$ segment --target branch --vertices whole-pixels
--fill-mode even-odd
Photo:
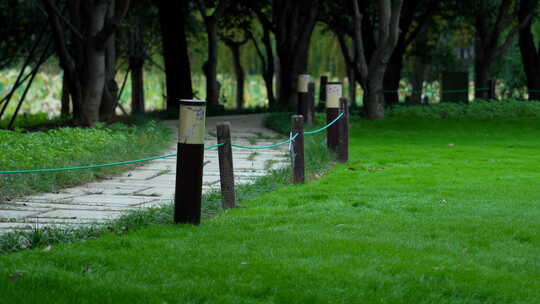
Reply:
[[[363,42],[362,31],[362,22],[363,16],[360,12],[359,6],[357,0],[352,0],[353,5],[354,19],[354,30],[353,41],[355,50],[355,54],[357,58],[356,66],[355,68],[359,71],[361,84],[365,87],[367,82],[368,72],[368,67],[365,54],[365,50]]]
[[[217,7],[212,15],[215,19],[219,19],[224,13],[226,8],[226,5],[227,1],[225,0],[220,0]]]
[[[519,31],[525,27],[531,21],[532,15],[533,14],[529,14],[520,24],[512,29],[507,35],[505,41],[502,46],[496,49],[494,53],[494,57],[497,57],[504,53],[510,47],[513,40],[513,36]]]
[[[50,0],[42,0],[48,13],[49,17],[53,30],[53,35],[61,65],[65,72],[70,73],[70,74],[75,72],[75,64],[72,57],[69,52],[67,47],[67,43],[64,36],[64,32],[61,26],[59,21],[58,14],[54,13],[53,9],[54,3]]]
[[[96,40],[99,45],[103,45],[111,36],[113,34],[117,31],[120,25],[124,20],[127,14],[128,9],[130,4],[130,0],[123,1],[124,5],[120,11],[120,14],[116,15],[112,20],[108,19],[106,24],[102,30],[96,35]]]
[[[264,67],[266,68],[267,65],[266,60],[254,36],[255,35],[250,34],[250,37],[256,50],[257,54],[261,60],[263,64]]]
[[[58,18],[59,17],[62,22],[69,28],[78,39],[83,40],[84,40],[84,36],[63,16],[56,6],[53,0],[43,0],[44,3],[46,7],[46,9],[48,8],[47,12],[51,18],[52,16],[50,15],[54,15]]]

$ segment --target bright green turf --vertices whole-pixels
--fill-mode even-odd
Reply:
[[[156,226],[142,229],[119,236],[110,234],[97,240],[55,246],[49,251],[35,250],[0,256],[0,303],[521,303],[540,303],[540,297],[540,134],[540,120],[472,121],[417,121],[393,120],[378,122],[356,121],[352,132],[350,164],[337,166],[322,178],[308,185],[286,187],[243,203],[242,208],[220,214],[198,227],[174,226]],[[20,272],[18,279],[8,277]]]

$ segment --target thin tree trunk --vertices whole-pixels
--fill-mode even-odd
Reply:
[[[422,103],[423,85],[425,78],[426,65],[421,58],[415,57],[413,60],[413,70],[411,78],[412,89],[411,100],[412,104],[418,104]]]
[[[271,40],[270,31],[267,27],[263,27],[263,34],[262,41],[265,48],[266,56],[266,62],[263,73],[263,78],[265,83],[269,105],[269,107],[274,107],[276,103],[276,98],[274,92],[274,86],[273,79],[274,81],[275,67],[274,69],[275,64],[273,50],[272,42]]]
[[[103,93],[103,98],[100,107],[100,120],[106,122],[111,122],[115,115],[115,110],[117,102],[116,98],[118,93],[118,86],[115,80],[116,66],[116,36],[113,32],[105,43],[105,56],[106,60],[105,73],[106,71],[105,82]],[[115,1],[111,0],[109,6],[107,14],[107,22],[111,22],[114,18],[115,12]]]
[[[132,113],[140,114],[145,112],[144,79],[143,73],[144,69],[144,60],[136,58],[131,58],[129,62],[130,66],[131,74],[132,98],[132,103],[131,107],[132,109]]]
[[[188,53],[185,23],[187,12],[188,1],[184,0],[180,3],[166,0],[158,0],[157,2],[159,11],[165,67],[166,77],[166,95],[167,103],[167,110],[178,109],[179,105],[178,103],[180,99],[193,99],[193,94],[190,63]],[[180,15],[177,8],[180,4]]]
[[[206,78],[206,100],[209,105],[219,105],[219,85],[217,79],[217,70],[218,58],[217,54],[218,48],[217,20],[214,16],[209,16],[205,18],[205,23],[207,32],[208,50],[208,56],[207,60],[204,64],[203,68]]]
[[[297,89],[296,84],[298,75],[307,71],[308,54],[311,36],[312,35],[319,9],[319,1],[301,1],[273,0],[273,6],[274,22],[276,25],[276,39],[277,53],[279,57],[280,67],[278,75],[280,85],[278,89],[279,103],[282,106],[295,105],[297,101]]]
[[[529,93],[529,100],[535,100],[540,101],[540,76],[540,57],[539,48],[535,47],[534,37],[532,31],[532,20],[526,21],[526,19],[531,11],[535,10],[538,4],[538,1],[525,0],[521,0],[519,10],[518,16],[520,23],[525,22],[524,27],[520,29],[519,36],[519,44],[522,61],[527,80],[527,86]]]
[[[354,68],[352,66],[348,66],[347,68],[347,72],[349,85],[349,91],[350,105],[352,109],[356,109],[357,105],[356,102],[356,80]]]
[[[241,63],[240,49],[241,45],[238,43],[231,42],[225,44],[230,48],[233,59],[235,75],[236,77],[236,105],[237,109],[243,108],[244,104],[244,93],[245,77],[245,73],[243,67]]]
[[[399,91],[401,76],[401,72],[403,68],[403,60],[405,53],[405,49],[399,45],[393,52],[385,72],[384,80],[384,93],[385,105],[390,106],[395,105],[399,103]]]
[[[65,74],[64,73],[62,86],[61,105],[61,116],[64,117],[68,117],[70,113],[70,99],[69,86],[67,78]]]

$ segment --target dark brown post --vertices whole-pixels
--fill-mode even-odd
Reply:
[[[337,123],[339,123],[339,142],[337,154],[337,160],[342,163],[348,162],[349,150],[348,144],[349,142],[349,117],[348,102],[347,98],[340,98],[340,113],[343,113],[343,115]]]
[[[217,125],[217,134],[218,144],[224,144],[218,148],[218,152],[220,176],[221,189],[222,203],[223,209],[236,208],[235,199],[235,190],[233,166],[233,162],[231,142],[230,131],[230,123],[226,122],[227,123],[221,123]]]
[[[205,122],[206,101],[194,100],[180,100],[180,106],[177,162],[174,221],[176,223],[199,225],[201,217],[201,207],[202,185],[204,150]]]
[[[303,124],[304,120],[302,115],[293,115],[292,118],[292,136],[298,134],[292,143],[292,157],[293,179],[293,183],[305,183],[305,176],[304,153],[304,139],[303,135],[304,129]]]
[[[327,124],[329,124],[337,118],[339,114],[339,101],[342,96],[342,84],[339,82],[329,82],[326,86],[326,108]],[[337,122],[327,128],[327,147],[336,153],[339,142],[339,123]]]
[[[321,76],[320,79],[319,101],[317,108],[321,113],[326,107],[326,86],[328,82],[328,77],[326,76]]]
[[[310,75],[306,74],[300,74],[299,76],[298,74],[297,91],[298,95],[297,110],[297,115],[303,115],[305,118],[307,113],[306,113],[308,105],[308,85],[310,81]]]
[[[314,121],[315,111],[315,83],[311,81],[308,85],[308,97],[306,113],[305,120],[306,124],[311,125],[312,125]]]

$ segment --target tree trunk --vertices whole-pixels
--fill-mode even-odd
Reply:
[[[401,72],[403,68],[403,60],[405,53],[405,49],[402,45],[398,45],[394,51],[387,66],[384,78],[384,93],[385,105],[390,106],[395,105],[399,103],[399,91],[401,76]]]
[[[425,72],[427,67],[422,58],[415,57],[413,60],[413,71],[411,77],[412,90],[411,99],[412,104],[418,104],[422,103],[423,84],[425,79]]]
[[[349,85],[349,98],[350,100],[349,104],[353,110],[357,108],[356,99],[356,80],[354,68],[352,66],[348,66],[347,68],[347,72]]]
[[[132,99],[132,103],[131,107],[132,109],[132,113],[139,114],[145,112],[145,107],[144,84],[144,60],[137,58],[130,58],[129,62],[131,73]]]
[[[193,99],[193,94],[191,72],[186,35],[185,23],[187,12],[188,1],[185,0],[180,3],[181,8],[180,17],[177,7],[179,6],[178,2],[162,0],[157,1],[159,11],[163,49],[163,54],[165,65],[166,74],[167,110],[178,109],[179,105],[178,103],[180,99]]]
[[[527,80],[527,86],[529,93],[529,100],[540,100],[540,77],[537,76],[540,75],[540,55],[539,51],[535,45],[534,38],[531,28],[533,22],[529,20],[519,32],[519,44],[522,61]],[[525,21],[529,13],[535,10],[537,5],[537,1],[525,0],[521,0],[519,10],[519,15],[518,15],[520,23]]]
[[[61,116],[64,117],[68,117],[70,113],[70,102],[69,85],[68,80],[64,72],[63,79],[62,87],[61,104]]]
[[[111,122],[115,115],[115,110],[117,103],[118,86],[115,80],[116,66],[116,35],[112,34],[105,43],[105,58],[106,63],[105,72],[106,72],[103,96],[100,107],[100,120],[106,122]],[[115,14],[115,1],[111,0],[109,6],[107,14],[107,22],[112,22]]]
[[[267,93],[268,103],[269,101],[269,107],[274,107],[276,103],[276,98],[274,92],[274,85],[273,81],[275,72],[274,66],[275,64],[274,59],[273,48],[269,29],[263,26],[263,34],[262,41],[265,48],[266,54],[266,62],[263,73],[263,77]]]
[[[492,60],[488,57],[485,57],[480,54],[476,55],[475,53],[475,99],[479,99],[488,100],[488,90],[485,89],[489,87],[488,79],[489,81],[489,72],[490,64]]]
[[[244,104],[244,95],[245,73],[241,63],[240,49],[241,45],[238,43],[230,42],[225,44],[230,48],[233,59],[235,75],[236,77],[236,108],[239,109],[243,108]]]
[[[384,119],[385,107],[385,101],[383,91],[383,87],[384,67],[378,67],[375,72],[370,73],[370,78],[367,82],[364,95],[364,107],[366,114],[367,119],[372,120],[380,120]]]
[[[205,24],[207,32],[208,50],[208,57],[206,62],[204,63],[203,70],[206,77],[206,100],[209,105],[219,105],[219,85],[217,79],[217,68],[218,58],[217,54],[218,48],[217,20],[214,16],[209,16],[205,18]]]
[[[304,0],[300,1],[278,0],[273,0],[273,6],[274,22],[276,25],[276,39],[277,53],[279,57],[280,67],[278,74],[280,87],[278,89],[279,100],[278,102],[280,106],[296,105],[297,99],[297,89],[296,84],[298,75],[307,71],[308,54],[311,36],[313,31],[318,13],[319,1],[310,1]]]
[[[106,80],[106,61],[105,48],[98,40],[97,36],[104,26],[107,13],[107,3],[98,1],[92,4],[84,4],[92,7],[86,9],[93,9],[93,14],[89,16],[88,25],[88,37],[84,46],[85,50],[86,68],[82,82],[84,87],[82,104],[81,123],[84,126],[91,126],[99,121],[100,107],[103,96],[103,92]]]

